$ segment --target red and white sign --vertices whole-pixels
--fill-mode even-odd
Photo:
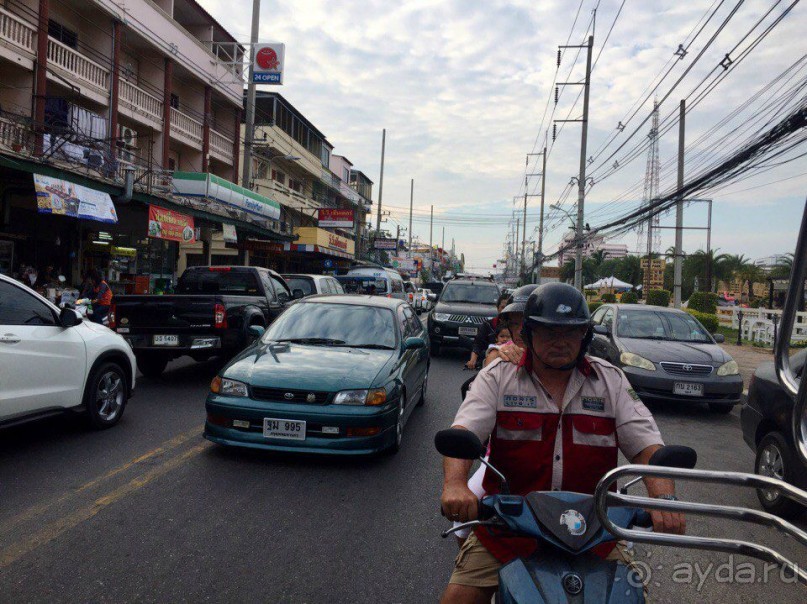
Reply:
[[[285,50],[285,45],[280,43],[263,43],[254,45],[253,50],[253,61],[252,70],[254,83],[272,84],[281,85],[283,78],[283,70]]]
[[[354,210],[350,209],[327,209],[318,209],[318,225],[321,227],[353,229],[354,225]]]

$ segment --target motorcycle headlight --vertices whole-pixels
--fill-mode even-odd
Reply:
[[[435,321],[444,322],[449,320],[450,316],[448,313],[435,313],[434,312],[433,317]]]
[[[384,404],[386,401],[386,390],[382,388],[377,389],[349,390],[338,392],[335,397],[333,403],[343,405],[364,405],[375,406]]]
[[[217,376],[211,381],[211,392],[217,394],[221,394],[225,396],[242,397],[248,397],[248,389],[246,383]]]
[[[620,360],[623,365],[644,369],[650,371],[655,371],[656,369],[655,365],[649,360],[636,354],[628,352],[622,352],[620,356]]]
[[[737,362],[732,360],[725,363],[719,367],[717,371],[717,375],[722,377],[726,376],[739,375],[739,368]]]

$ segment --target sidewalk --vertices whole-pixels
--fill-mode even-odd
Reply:
[[[724,343],[719,345],[738,363],[741,376],[742,376],[744,385],[744,391],[748,389],[751,377],[756,369],[763,363],[773,361],[773,351],[770,349],[759,348],[749,345],[738,346],[735,344]]]

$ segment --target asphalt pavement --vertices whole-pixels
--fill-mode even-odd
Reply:
[[[360,459],[287,456],[220,448],[201,439],[205,392],[219,365],[175,361],[160,381],[142,378],[119,426],[104,432],[90,432],[79,418],[50,420],[0,432],[0,602],[234,602],[436,602],[448,578],[457,546],[438,535],[447,524],[438,514],[442,462],[433,448],[433,433],[449,424],[459,404],[460,385],[470,375],[460,369],[466,354],[450,350],[432,363],[427,404],[415,411],[406,427],[402,449],[397,455]],[[654,601],[804,601],[803,588],[781,580],[776,570],[763,577],[763,565],[723,554],[639,547],[636,555],[651,572],[650,588]],[[754,459],[741,437],[737,410],[728,416],[710,414],[706,409],[661,407],[653,410],[667,442],[691,445],[699,451],[702,468],[748,471]],[[689,518],[691,533],[762,541],[799,560],[804,550],[765,529],[741,527],[722,521]],[[684,498],[759,507],[753,492],[687,483],[678,487]]]

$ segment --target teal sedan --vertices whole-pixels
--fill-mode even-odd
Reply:
[[[415,407],[425,404],[429,369],[428,334],[409,304],[400,300],[374,296],[348,295],[321,295],[302,299],[281,315],[265,333],[258,327],[251,328],[258,340],[236,357],[214,378],[206,404],[205,438],[218,444],[279,451],[354,455],[375,453],[386,450],[396,453],[401,445],[404,428]]]

